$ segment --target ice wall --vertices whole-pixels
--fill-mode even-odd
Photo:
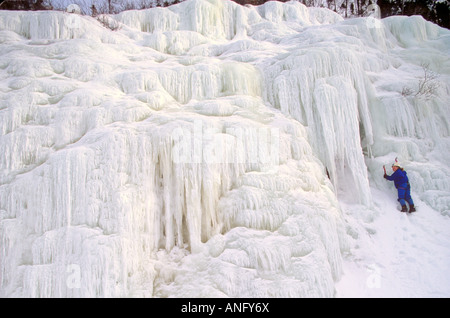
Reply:
[[[230,1],[189,0],[172,7],[123,12],[110,18],[121,26],[116,32],[92,18],[60,12],[0,12],[0,154],[0,283],[2,296],[45,297],[177,296],[182,297],[332,297],[342,271],[342,253],[349,252],[347,229],[338,200],[352,196],[352,201],[372,208],[369,181],[381,183],[376,175],[379,164],[394,153],[428,168],[412,175],[419,185],[434,182],[435,192],[422,192],[431,204],[445,212],[448,207],[448,182],[433,172],[439,168],[449,175],[446,156],[429,158],[422,145],[429,150],[448,145],[448,114],[445,109],[449,94],[448,32],[415,18],[395,18],[374,24],[368,19],[344,20],[329,10],[305,7],[298,2],[270,2],[258,7],[244,7]],[[424,45],[438,59],[432,70],[441,74],[439,92],[426,101],[402,94],[403,85],[413,83],[421,68],[409,54],[418,54]],[[417,30],[404,40],[399,30],[408,23]],[[393,102],[400,117],[390,117]],[[399,81],[396,71],[405,75]]]

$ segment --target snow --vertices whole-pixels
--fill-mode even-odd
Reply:
[[[418,17],[393,17],[381,20],[370,17],[345,20],[328,9],[307,8],[298,2],[269,2],[260,6],[241,6],[231,1],[189,0],[170,7],[126,11],[98,19],[64,12],[0,12],[0,296],[5,297],[450,297],[450,230],[450,114],[450,32]],[[396,156],[407,170],[418,211],[412,214],[399,213],[393,184],[383,179],[382,165],[390,166]],[[405,94],[405,87],[415,93],[425,71],[433,75],[433,95]]]
[[[96,6],[95,7],[98,13],[115,13],[130,9],[131,8],[146,8],[155,7],[159,4],[172,5],[175,1],[173,0],[43,0],[43,5],[50,6],[55,10],[66,10],[69,6],[76,5],[81,9],[81,14],[92,15],[92,6]]]

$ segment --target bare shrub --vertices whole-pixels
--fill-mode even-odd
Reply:
[[[440,85],[439,78],[438,80],[439,75],[430,70],[428,63],[422,63],[421,66],[423,71],[423,75],[418,79],[417,89],[413,89],[409,87],[403,87],[401,94],[406,97],[409,96],[413,96],[417,98],[429,99],[437,94],[437,91]]]

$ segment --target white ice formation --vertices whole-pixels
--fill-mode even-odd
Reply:
[[[66,12],[70,13],[81,14],[81,9],[79,5],[75,4],[71,3],[73,4],[69,4],[66,9]]]
[[[228,0],[189,0],[171,7],[128,11],[109,17],[121,25],[114,32],[91,17],[59,12],[0,12],[0,297],[42,297],[333,297],[342,271],[343,254],[350,253],[350,230],[339,203],[342,199],[374,212],[370,186],[385,187],[380,167],[397,155],[407,165],[421,200],[443,214],[449,214],[450,188],[449,98],[450,94],[450,32],[417,17],[395,17],[374,21],[368,18],[345,20],[327,9],[308,8],[298,2],[269,2],[260,6],[241,6]],[[425,97],[413,93],[424,70],[439,74],[433,95]]]

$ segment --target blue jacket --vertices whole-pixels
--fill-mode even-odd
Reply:
[[[391,176],[385,175],[385,177],[387,180],[394,181],[394,184],[396,188],[405,188],[405,190],[408,186],[409,182],[406,171],[399,169],[397,169]]]

